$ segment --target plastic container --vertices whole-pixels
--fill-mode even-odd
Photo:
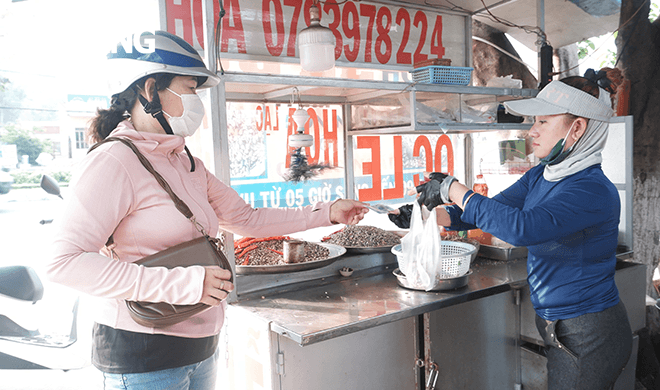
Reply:
[[[474,183],[473,186],[472,190],[476,193],[483,195],[483,196],[488,197],[488,186],[482,174],[478,174]]]
[[[479,229],[472,230],[468,230],[467,235],[468,238],[474,239],[480,242],[480,244],[485,244],[489,245],[491,243],[492,237],[489,233],[486,233]],[[487,197],[488,195],[488,186],[482,174],[477,174],[475,182],[473,185],[473,191]]]
[[[469,271],[472,255],[476,253],[477,249],[474,245],[467,243],[455,241],[441,241],[441,255],[442,271],[439,275],[436,275],[436,279],[445,279],[458,277],[464,275]],[[391,248],[391,252],[397,257],[397,261],[401,263],[401,259],[403,255],[401,243]]]
[[[473,68],[469,67],[436,66],[435,66],[429,66],[416,69],[410,72],[414,81],[419,83],[442,84],[466,86],[470,84],[471,76]]]

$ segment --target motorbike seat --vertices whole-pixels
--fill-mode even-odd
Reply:
[[[4,267],[0,267],[0,294],[9,297],[21,300],[35,302],[40,300],[43,296],[43,286],[37,274],[31,267],[23,266],[8,266]]]

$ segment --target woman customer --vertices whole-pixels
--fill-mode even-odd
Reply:
[[[133,263],[144,257],[200,236],[194,225],[179,212],[170,198],[127,146],[119,142],[107,142],[89,153],[82,162],[57,231],[54,243],[54,257],[48,265],[48,276],[53,280],[99,298],[93,333],[93,364],[103,372],[106,389],[215,389],[217,337],[223,324],[225,299],[235,286],[229,281],[230,271],[215,267],[196,266],[169,270],[161,267],[144,267]],[[154,43],[153,53],[143,53],[134,47],[129,51],[118,45],[117,52],[108,55],[109,70],[113,76],[112,106],[107,110],[99,110],[90,127],[91,139],[98,142],[109,136],[130,139],[174,191],[190,208],[199,224],[214,238],[220,229],[246,236],[263,236],[281,235],[336,223],[356,224],[368,210],[362,203],[350,200],[322,203],[298,209],[253,209],[233,190],[210,173],[199,159],[192,157],[185,146],[185,137],[193,134],[201,124],[205,109],[195,91],[217,85],[220,79],[207,69],[198,53],[183,40],[169,33],[159,31],[154,34],[143,33],[140,40],[151,39]],[[160,328],[142,326],[132,320],[125,305],[125,300],[159,302],[185,305],[203,302],[213,308],[177,324]],[[104,245],[112,234],[114,241],[110,248]]]
[[[457,230],[479,228],[511,244],[528,248],[527,270],[532,302],[537,314],[537,327],[548,348],[548,389],[611,389],[631,355],[632,334],[625,308],[619,297],[614,280],[620,204],[617,190],[601,169],[601,153],[606,143],[609,120],[612,114],[610,95],[616,88],[604,71],[595,72],[591,70],[583,77],[571,77],[549,83],[535,98],[504,103],[508,111],[516,115],[535,116],[535,122],[529,133],[535,155],[541,164],[531,169],[517,182],[491,199],[474,193],[451,176],[432,172],[430,181],[417,188],[420,193],[418,201],[429,209],[452,200],[456,205],[437,208],[439,223]],[[406,217],[402,214],[390,217],[396,222]]]

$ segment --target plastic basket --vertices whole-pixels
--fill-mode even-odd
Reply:
[[[442,279],[446,279],[458,277],[464,275],[469,271],[472,255],[476,253],[477,249],[474,245],[467,243],[455,241],[443,241],[441,243],[441,274],[436,276]],[[397,261],[403,254],[400,244],[392,247],[391,252],[397,256]]]
[[[466,86],[469,85],[473,68],[469,67],[436,66],[427,66],[410,71],[413,81],[419,83],[441,84]]]

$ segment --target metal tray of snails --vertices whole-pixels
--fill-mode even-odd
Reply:
[[[284,246],[286,241],[296,241],[287,236],[278,236],[276,237],[257,238],[245,237],[236,241],[234,245],[236,266],[236,274],[241,275],[267,274],[296,272],[320,268],[331,264],[346,252],[345,248],[337,245],[322,243],[302,242],[304,247],[303,255],[299,257],[298,262],[288,263],[285,260]]]
[[[363,254],[390,252],[392,247],[399,244],[401,238],[407,232],[391,231],[384,230],[376,227],[363,225],[347,225],[342,229],[327,236],[322,239],[323,242],[338,245],[346,248],[348,253]]]

